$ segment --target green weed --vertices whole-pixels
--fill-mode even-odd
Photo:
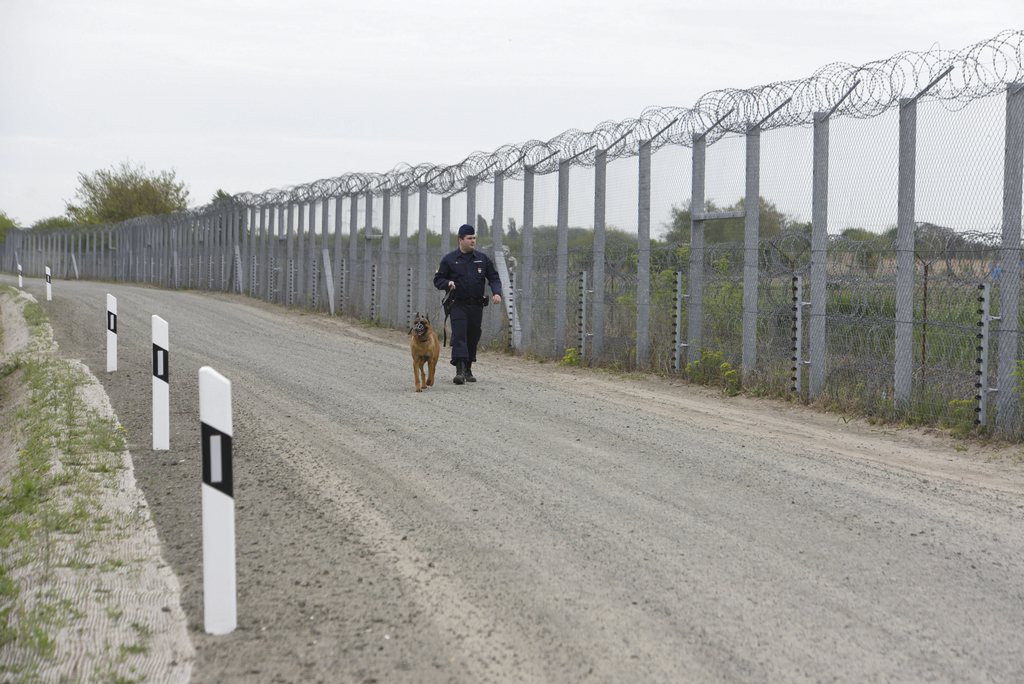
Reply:
[[[562,358],[559,362],[561,365],[578,367],[582,365],[582,359],[577,348],[571,347],[566,349]]]

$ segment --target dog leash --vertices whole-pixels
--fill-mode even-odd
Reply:
[[[443,346],[447,346],[447,326],[450,315],[450,313],[454,300],[454,289],[452,290],[448,290],[441,302],[445,315],[444,321],[442,326],[443,330]]]

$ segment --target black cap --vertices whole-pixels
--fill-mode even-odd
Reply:
[[[473,226],[468,224],[463,224],[458,231],[458,236],[460,239],[464,237],[469,236],[475,235],[475,230]]]

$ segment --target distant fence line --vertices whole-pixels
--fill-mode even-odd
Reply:
[[[705,94],[693,108],[649,108],[638,119],[599,125],[593,132],[568,131],[547,142],[533,141],[471,156],[455,166],[403,165],[386,174],[348,174],[291,188],[248,194],[179,214],[137,219],[114,226],[49,232],[11,231],[3,247],[2,268],[37,276],[50,264],[58,276],[146,282],[168,287],[231,290],[279,303],[347,313],[403,328],[414,311],[429,311],[430,275],[452,241],[452,197],[465,192],[466,222],[477,223],[477,190],[486,182],[494,193],[490,248],[512,295],[501,311],[489,310],[485,340],[558,359],[574,348],[584,363],[740,377],[744,384],[893,418],[983,427],[1008,436],[1022,435],[1019,382],[1022,177],[1024,173],[1024,31],[1006,31],[987,41],[956,52],[906,53],[858,67],[830,64],[808,79]],[[968,234],[916,219],[918,104],[938,101],[954,111],[996,94],[1005,96],[1005,118],[983,123],[1005,135],[1002,165],[1001,234]],[[876,239],[856,241],[829,234],[830,123],[834,117],[871,118],[898,107],[898,167],[895,230]],[[761,132],[810,124],[813,137],[810,227],[763,235],[759,211],[716,210],[705,202],[708,148],[725,135],[742,136],[745,146],[744,207],[761,206]],[[666,244],[651,240],[652,154],[669,145],[690,150],[689,242]],[[610,160],[636,157],[636,240],[611,245],[605,220]],[[586,249],[570,248],[568,211],[571,166],[592,167],[593,226]],[[535,224],[535,178],[557,173],[557,218],[548,231]],[[505,181],[514,178],[523,195],[520,236],[505,236]],[[743,221],[742,244],[706,243],[705,228],[716,221]],[[441,236],[427,231],[427,199],[441,195]],[[409,228],[410,203],[418,202],[416,233]]]

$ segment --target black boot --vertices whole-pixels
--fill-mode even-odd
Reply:
[[[459,385],[465,384],[466,379],[465,372],[465,362],[461,361],[456,361],[456,374],[453,380],[454,384]]]
[[[471,371],[472,363],[471,361],[467,361],[465,365],[465,380],[468,382],[476,382],[477,380]]]

